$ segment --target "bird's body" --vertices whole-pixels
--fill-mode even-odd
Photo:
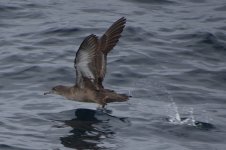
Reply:
[[[100,104],[103,108],[107,103],[114,102],[119,102],[128,100],[128,96],[124,94],[117,94],[114,90],[105,89],[102,83],[106,72],[107,56],[108,52],[112,50],[117,43],[120,37],[126,22],[126,18],[121,18],[115,22],[100,38],[93,34],[87,36],[81,44],[76,54],[74,62],[74,66],[76,70],[76,83],[73,87],[64,86],[60,85],[53,88],[51,92],[64,96],[69,99],[77,101],[86,102],[92,102]]]
[[[124,94],[119,94],[111,90],[107,89],[102,89],[98,90],[87,88],[81,88],[74,86],[71,87],[63,86],[60,85],[55,87],[57,91],[56,94],[61,95],[65,97],[70,100],[73,100],[83,102],[97,103],[101,105],[101,106],[105,106],[107,103],[116,102],[120,102],[128,100],[128,96]]]

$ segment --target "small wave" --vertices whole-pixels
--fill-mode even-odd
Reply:
[[[177,2],[170,0],[133,0],[129,2],[143,3],[154,4],[174,4]]]
[[[96,9],[92,8],[93,9],[87,8],[83,8],[85,9],[80,9],[84,12],[89,13],[96,13],[99,12],[97,13],[103,12],[101,13],[109,12],[109,9],[105,9],[101,8]]]
[[[208,32],[204,32],[206,33],[200,33],[197,35],[197,39],[195,44],[191,47],[194,47],[196,52],[197,52],[203,56],[213,57],[217,59],[216,56],[218,54],[224,54],[222,55],[223,57],[226,53],[226,43],[221,42],[219,38],[213,34]]]
[[[32,75],[35,75],[35,73],[41,72],[41,67],[37,66],[33,66],[26,68],[22,67],[24,68],[17,71],[13,70],[13,71],[1,73],[3,74],[0,76],[5,77],[10,77],[12,79],[27,79],[35,77]]]
[[[169,36],[182,42],[180,44],[184,47],[190,51],[182,52],[178,52],[180,53],[189,56],[187,55],[195,56],[199,57],[201,59],[205,58],[207,60],[215,60],[217,61],[225,56],[226,52],[226,43],[224,42],[225,38],[225,35],[223,34],[215,34],[208,32],[198,32],[196,33],[184,34],[174,35]]]
[[[63,36],[70,35],[74,35],[79,32],[83,30],[80,28],[73,27],[71,28],[51,28],[46,30],[41,33],[41,34],[46,35],[58,35]]]
[[[226,11],[226,5],[222,6],[221,6],[214,9],[216,11]]]
[[[195,3],[205,3],[207,1],[205,0],[189,0],[190,2]]]
[[[30,3],[26,3],[22,5],[24,8],[42,8],[40,9],[51,7],[48,5],[39,4],[37,3],[34,2]]]
[[[213,44],[217,42],[217,39],[215,35],[211,33],[207,32],[202,33],[202,32],[199,34],[198,35],[200,39],[199,43],[200,41],[200,43]]]
[[[23,9],[22,8],[17,6],[18,7],[14,6],[11,6],[7,5],[9,6],[5,5],[0,5],[0,13],[8,12],[11,11],[15,11]]]
[[[63,40],[62,40],[58,38],[46,38],[48,39],[44,39],[35,43],[34,45],[40,46],[41,45],[47,46],[48,45],[54,45],[54,46],[58,45],[62,45],[63,42],[64,44]]]
[[[128,38],[126,39],[134,42],[145,42],[146,44],[149,43],[148,38],[143,38],[146,37],[155,37],[156,33],[151,32],[147,31],[140,27],[137,27],[129,26],[125,29],[126,31],[124,35],[125,38]]]
[[[216,17],[212,18],[214,17],[210,17],[206,19],[205,20],[204,22],[206,23],[209,22],[213,23],[211,22],[221,22],[221,21],[226,19],[225,17]]]
[[[25,149],[20,147],[13,146],[6,144],[0,144],[0,149],[5,150],[9,150],[7,149],[12,150],[27,150],[29,149]]]
[[[1,19],[18,19],[22,18],[37,19],[41,19],[45,18],[44,12],[43,14],[41,11],[34,10],[36,11],[24,11],[24,8],[22,7],[16,6],[18,7],[14,6],[4,6],[0,5],[0,15]]]
[[[7,62],[10,62],[11,64],[21,62],[25,61],[24,60],[24,58],[19,55],[13,54],[10,55],[3,58],[1,58],[1,61],[6,63],[4,64],[7,64]]]
[[[171,35],[168,37],[174,38],[172,39],[183,40],[200,39],[204,39],[209,37],[213,37],[214,35],[212,33],[206,32],[197,32],[193,33],[188,33],[184,34],[186,33],[180,34]]]

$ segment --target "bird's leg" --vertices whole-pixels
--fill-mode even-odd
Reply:
[[[105,103],[100,106],[102,107],[100,108],[105,109],[105,106],[108,104]]]
[[[113,111],[109,110],[105,107],[107,104],[107,99],[110,97],[106,96],[103,98],[102,105],[101,104],[103,112],[108,113],[106,114],[111,114],[112,112]]]
[[[107,105],[106,101],[108,97],[109,96],[104,96],[104,98],[102,98],[101,103],[98,104],[97,110],[105,111],[106,110],[105,106]]]
[[[109,98],[106,94],[106,97],[105,95],[102,101],[102,108],[105,109],[105,107],[107,104],[107,99]]]

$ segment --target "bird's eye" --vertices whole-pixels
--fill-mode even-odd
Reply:
[[[55,87],[51,89],[55,91],[57,89]]]

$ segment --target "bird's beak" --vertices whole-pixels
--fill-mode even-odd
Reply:
[[[51,90],[52,91],[45,92],[44,95],[51,94],[55,93]]]

